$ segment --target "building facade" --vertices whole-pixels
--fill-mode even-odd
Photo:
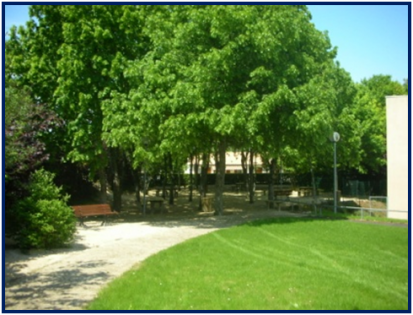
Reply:
[[[387,209],[389,218],[404,219],[408,219],[409,201],[408,183],[410,174],[409,173],[408,131],[408,120],[409,116],[408,105],[408,95],[401,96],[386,96],[386,103],[387,137]]]
[[[242,161],[240,152],[226,152],[226,173],[242,173]],[[264,164],[260,155],[254,155],[253,164],[255,173],[265,173],[268,171],[264,168]],[[208,173],[216,173],[215,157],[211,154],[209,164]],[[190,160],[187,163],[187,168],[185,172],[187,174],[189,174],[190,166]],[[246,163],[249,167],[250,161],[249,154]],[[198,163],[202,164],[202,160]]]

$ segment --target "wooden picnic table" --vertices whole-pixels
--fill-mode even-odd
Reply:
[[[145,202],[150,204],[150,209],[152,214],[154,213],[156,208],[154,207],[157,205],[159,205],[159,207],[157,208],[161,209],[161,213],[163,213],[163,207],[164,199],[162,198],[151,197],[147,197],[145,201]]]

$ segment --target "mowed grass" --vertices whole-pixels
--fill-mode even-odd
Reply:
[[[102,290],[96,299],[88,306],[88,310],[408,310],[408,228],[363,224],[341,220],[321,220],[284,218],[252,223],[219,231],[188,241],[150,257],[140,267],[129,271]]]

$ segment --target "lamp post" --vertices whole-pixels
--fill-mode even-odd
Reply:
[[[340,140],[340,136],[338,132],[333,132],[333,134],[330,138],[330,142],[331,140],[333,142],[334,150],[334,193],[334,213],[337,213],[337,195],[338,189],[337,170],[337,164],[336,149],[336,145],[339,140]]]

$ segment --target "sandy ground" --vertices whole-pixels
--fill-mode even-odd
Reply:
[[[254,219],[281,216],[291,216],[304,215],[275,210],[268,210],[263,202],[252,205],[246,205],[244,197],[235,197],[236,202],[221,216],[214,216],[209,213],[200,213],[196,211],[196,202],[189,204],[184,197],[178,198],[177,205],[172,207],[166,206],[166,213],[143,216],[139,214],[130,212],[108,222],[105,226],[100,226],[100,221],[90,221],[87,228],[79,226],[73,244],[66,249],[46,250],[34,250],[27,254],[23,254],[17,249],[5,249],[5,310],[80,310],[95,297],[100,289],[112,280],[131,268],[138,268],[140,263],[151,255],[188,239]]]

